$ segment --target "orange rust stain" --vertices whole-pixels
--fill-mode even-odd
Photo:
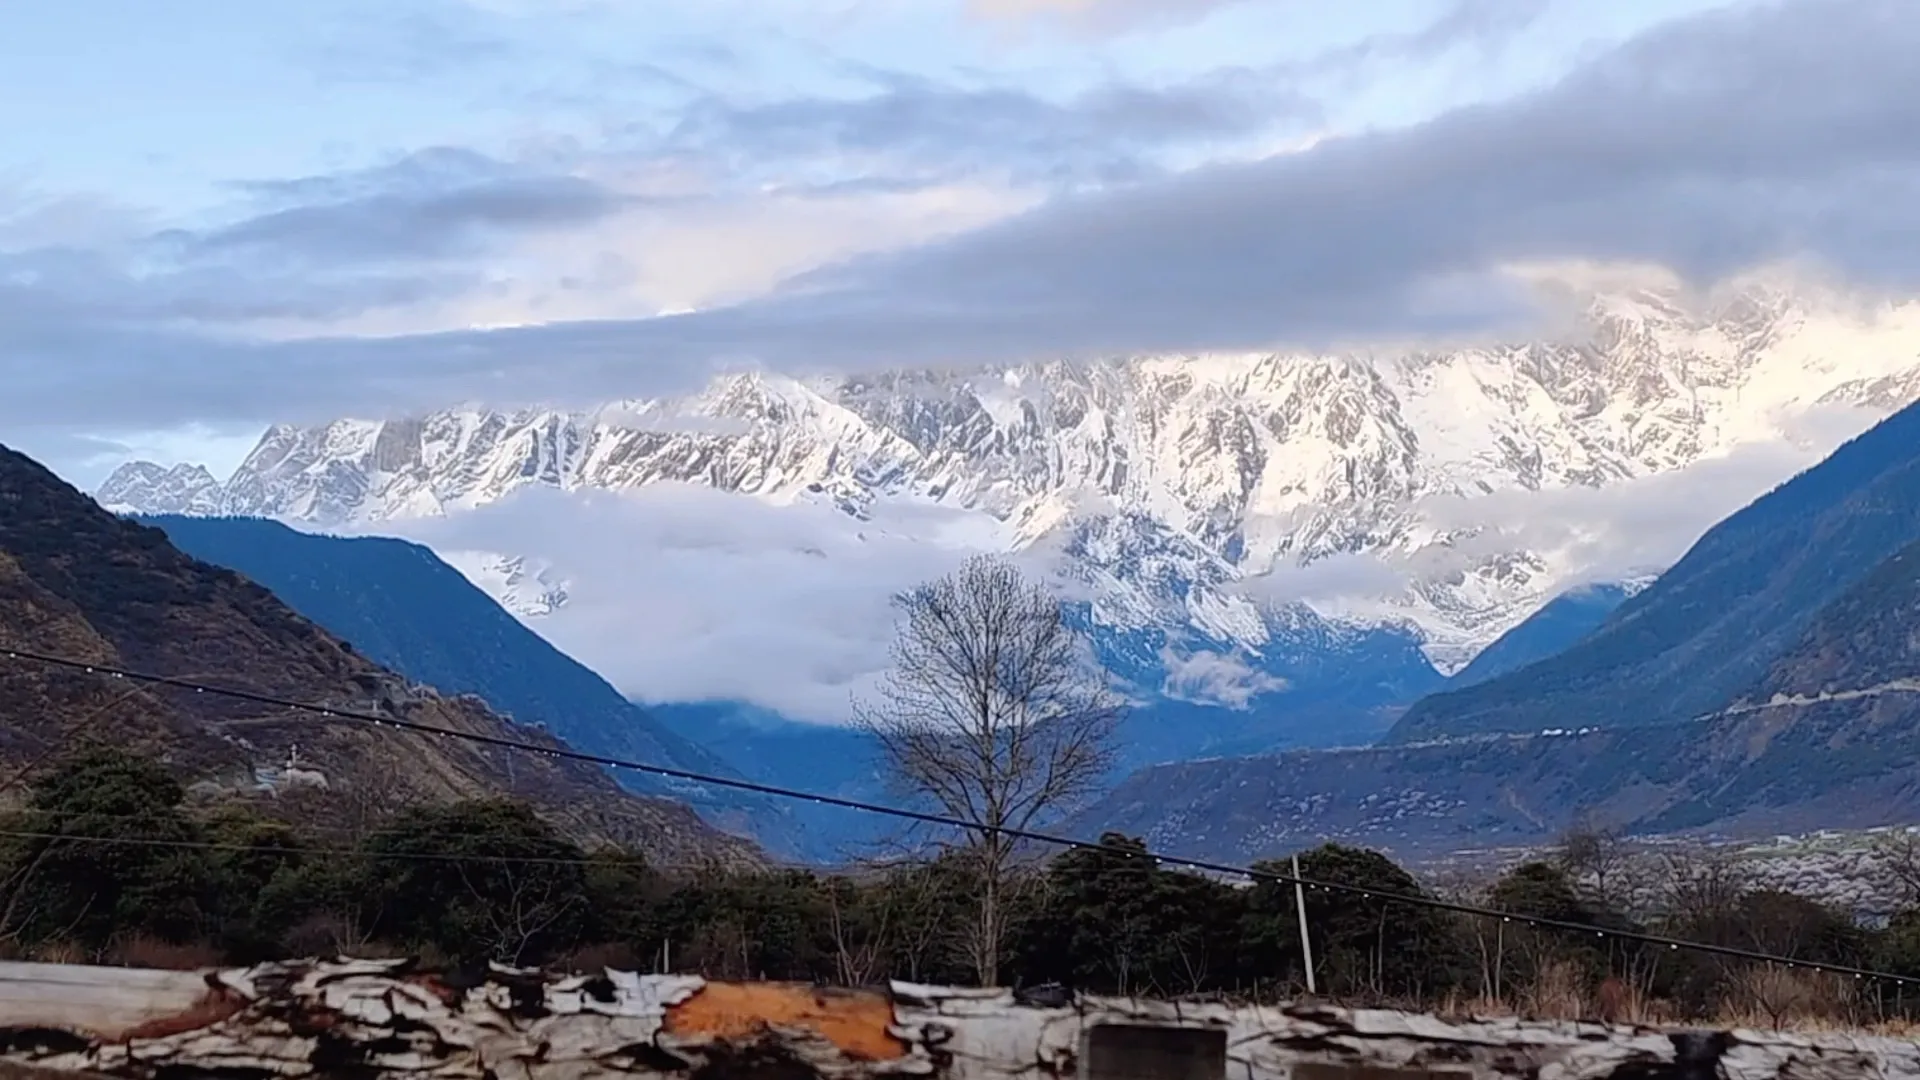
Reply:
[[[234,1016],[244,1008],[244,1003],[238,996],[214,989],[184,1012],[150,1020],[128,1029],[119,1035],[119,1040],[153,1039],[164,1038],[207,1027]]]
[[[669,1034],[747,1040],[773,1027],[810,1029],[832,1043],[849,1058],[867,1061],[894,1060],[906,1055],[907,1045],[887,1030],[894,1020],[890,1001],[878,993],[846,991],[823,991],[809,985],[773,983],[746,984],[710,983],[688,1000],[667,1010],[664,1027]]]

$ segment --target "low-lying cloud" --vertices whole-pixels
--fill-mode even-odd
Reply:
[[[1163,648],[1159,655],[1167,674],[1160,692],[1175,700],[1239,710],[1247,709],[1255,697],[1285,690],[1289,685],[1287,680],[1253,668],[1241,654],[1201,650],[1186,654]]]
[[[982,515],[928,507],[880,506],[867,522],[820,503],[775,504],[705,488],[662,484],[627,493],[526,490],[490,506],[441,519],[387,523],[371,531],[401,535],[436,548],[520,556],[544,565],[565,582],[569,600],[556,614],[528,621],[532,628],[631,696],[642,701],[742,700],[806,721],[845,722],[853,695],[868,695],[888,663],[894,628],[893,595],[954,570],[969,554],[1005,548],[998,524]]]

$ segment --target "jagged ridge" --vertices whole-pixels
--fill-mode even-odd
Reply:
[[[189,467],[169,471],[138,462],[119,471],[98,493],[109,507],[149,513],[223,513],[332,525],[433,515],[492,502],[525,485],[617,490],[676,480],[779,500],[825,497],[857,516],[877,498],[915,497],[987,512],[1005,524],[1008,543],[1060,542],[1101,588],[1099,618],[1119,627],[1173,626],[1259,654],[1307,615],[1248,597],[1243,582],[1353,553],[1376,553],[1407,581],[1380,594],[1310,596],[1320,613],[1338,620],[1412,623],[1438,667],[1450,671],[1583,573],[1567,556],[1489,535],[1468,501],[1492,494],[1603,486],[1680,468],[1743,445],[1794,437],[1811,409],[1836,402],[1885,411],[1920,394],[1920,305],[1860,313],[1819,297],[1758,285],[1700,308],[1651,288],[1588,300],[1589,341],[1367,356],[1176,356],[798,381],[764,374],[729,375],[689,399],[616,403],[590,412],[450,410],[408,420],[273,428],[225,485]],[[1283,600],[1299,592],[1275,577],[1270,590]]]

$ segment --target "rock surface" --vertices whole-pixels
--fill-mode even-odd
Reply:
[[[1315,1006],[1259,1007],[1086,998],[1028,1004],[1006,991],[967,991],[895,983],[889,993],[705,982],[697,977],[616,972],[566,977],[498,968],[465,980],[415,971],[405,960],[282,963],[196,975],[29,965],[0,965],[0,1064],[42,1070],[133,1078],[196,1076],[425,1076],[482,1080],[560,1080],[621,1075],[798,1080],[901,1076],[994,1080],[1019,1076],[1279,1080],[1390,1078],[1610,1080],[1825,1080],[1920,1077],[1920,1046],[1909,1040],[1835,1034],[1814,1037],[1746,1031],[1692,1032],[1505,1020],[1455,1023],[1424,1015]],[[45,985],[64,991],[63,1020],[49,1016]]]

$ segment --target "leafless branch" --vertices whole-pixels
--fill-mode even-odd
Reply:
[[[1066,621],[1061,603],[1045,587],[1028,581],[1006,560],[978,556],[944,579],[918,587],[897,600],[903,622],[893,650],[893,669],[879,688],[879,703],[856,705],[856,722],[876,740],[893,777],[905,793],[931,801],[941,812],[971,825],[960,842],[979,876],[980,901],[968,939],[973,968],[983,986],[997,982],[1016,847],[1005,834],[1024,829],[1096,791],[1112,765],[1111,743],[1125,706],[1093,666],[1084,640]]]

